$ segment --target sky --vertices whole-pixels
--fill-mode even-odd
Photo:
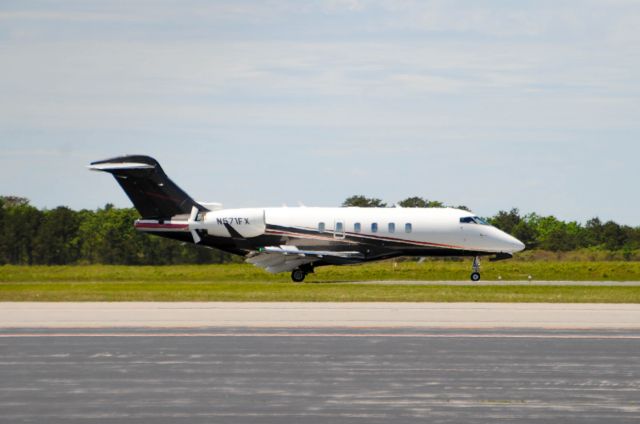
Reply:
[[[0,0],[0,195],[27,196],[36,207],[97,208],[109,203],[128,208],[129,200],[109,175],[87,171],[88,162],[126,154],[147,154],[158,159],[169,176],[196,200],[224,203],[225,207],[282,206],[338,206],[349,195],[361,194],[393,203],[413,195],[469,207],[484,217],[509,208],[583,222],[594,216],[628,225],[640,226],[640,1],[523,1],[361,1],[357,0],[293,1],[27,1]]]

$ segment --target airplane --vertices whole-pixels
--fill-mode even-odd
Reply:
[[[329,265],[350,265],[405,256],[418,257],[473,257],[471,281],[480,281],[480,257],[490,256],[491,261],[508,259],[526,247],[519,240],[494,227],[471,212],[452,208],[425,208],[297,207],[279,207],[224,209],[220,203],[196,202],[169,178],[155,159],[141,155],[126,155],[90,163],[89,169],[111,173],[130,199],[141,216],[134,224],[136,230],[181,241],[218,249],[245,257],[245,261],[273,273],[290,272],[293,282],[301,282],[318,267]]]

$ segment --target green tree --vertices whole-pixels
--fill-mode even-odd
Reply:
[[[51,265],[60,265],[73,263],[77,261],[79,257],[78,232],[80,224],[79,213],[72,210],[66,207],[61,207],[48,211],[42,212],[42,221],[34,242],[34,253],[35,261],[40,264]]]
[[[530,222],[536,226],[538,235],[538,246],[544,250],[557,251],[567,251],[575,249],[581,245],[582,228],[577,222],[571,222],[567,223],[559,220],[554,216],[540,217],[535,216]]]
[[[26,206],[30,203],[28,199],[24,197],[14,196],[0,196],[0,199],[2,199],[2,203],[8,207]]]
[[[79,228],[79,234],[82,241],[81,253],[84,259],[91,263],[116,264],[138,264],[145,263],[142,259],[144,255],[142,247],[148,242],[144,239],[145,235],[138,233],[133,226],[134,221],[139,217],[135,209],[117,209],[107,204],[104,209],[99,209],[92,214],[85,217]]]
[[[385,207],[388,205],[385,203],[381,201],[383,200],[376,198],[368,198],[363,195],[355,195],[348,198],[343,202],[342,206],[347,207]]]
[[[7,225],[5,222],[5,202],[4,197],[0,196],[0,265],[3,265],[7,263],[7,254],[6,250],[7,248],[5,232],[5,225]]]
[[[465,210],[466,211],[471,212],[471,209],[468,207],[464,205],[457,205],[459,206],[454,206],[455,209]]]
[[[438,208],[445,207],[443,202],[437,201],[431,201],[421,197],[416,196],[410,197],[403,200],[397,203],[399,206],[407,208]]]
[[[627,242],[627,238],[624,229],[618,224],[612,221],[607,221],[602,227],[602,236],[604,240],[604,247],[608,250],[617,250],[622,249],[626,242]]]
[[[515,227],[520,223],[522,219],[520,216],[519,210],[516,208],[512,208],[509,212],[503,211],[499,211],[497,215],[489,219],[490,223],[499,229],[508,233],[513,234]]]
[[[10,196],[3,199],[3,210],[4,208],[2,234],[4,254],[3,263],[20,264],[34,264],[34,243],[42,217],[42,213],[36,208],[23,201],[14,202]]]
[[[537,241],[537,233],[535,228],[525,220],[523,219],[513,228],[511,234],[516,238],[524,243],[528,249],[536,247]]]
[[[416,197],[410,197],[403,200],[397,203],[399,207],[400,206],[404,208],[424,208],[428,207],[428,201],[420,197],[414,196]]]
[[[598,246],[604,243],[603,226],[601,220],[597,217],[591,219],[586,223],[585,228],[585,246]]]
[[[627,241],[626,245],[628,249],[633,250],[640,249],[640,227],[627,227],[623,227]]]
[[[444,203],[439,201],[428,201],[427,203],[427,207],[430,208],[441,208],[445,207]]]
[[[83,262],[93,263],[114,264],[161,265],[197,263],[219,263],[242,260],[217,249],[212,249],[154,235],[142,233],[135,230],[133,222],[140,217],[135,209],[119,209],[107,204],[103,209],[99,209],[94,212],[84,211],[78,234],[81,241],[81,257]]]

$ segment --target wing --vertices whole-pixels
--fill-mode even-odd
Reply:
[[[328,263],[337,264],[354,263],[364,259],[364,255],[360,252],[356,251],[330,251],[308,250],[302,250],[294,246],[281,245],[283,246],[271,246],[265,247],[256,252],[250,254],[246,261],[257,266],[262,268],[271,273],[276,273],[294,270],[302,265],[309,264],[321,260]]]

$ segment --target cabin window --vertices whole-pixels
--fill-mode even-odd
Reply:
[[[390,233],[394,233],[395,231],[395,223],[389,223],[388,226],[388,232]]]
[[[341,222],[336,222],[335,227],[335,232],[338,233],[343,233],[344,231],[343,227],[343,223]]]
[[[359,233],[361,232],[361,223],[354,223],[354,232]]]
[[[412,224],[410,223],[406,223],[405,226],[405,232],[407,233],[411,233],[412,231]]]
[[[378,230],[378,224],[376,223],[372,223],[371,226],[371,231],[372,233],[376,233]]]
[[[323,222],[319,222],[318,225],[318,231],[321,233],[325,231],[325,223]]]

